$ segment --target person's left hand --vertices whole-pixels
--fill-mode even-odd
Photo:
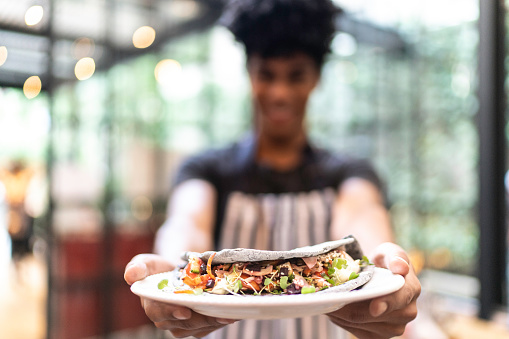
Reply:
[[[366,301],[350,304],[334,312],[328,314],[331,321],[335,324],[343,328],[353,334],[360,339],[377,339],[390,338],[403,334],[407,324],[417,316],[417,311],[416,300],[420,294],[421,290],[421,286],[407,255],[403,249],[397,245],[392,243],[383,243],[376,248],[371,259],[376,266],[389,269],[395,274],[402,275],[405,279],[405,284],[401,289],[391,294]]]

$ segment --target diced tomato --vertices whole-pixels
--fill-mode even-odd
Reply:
[[[187,285],[194,288],[202,284],[202,281],[200,277],[192,277],[186,276],[182,278],[183,282]]]
[[[198,276],[198,274],[191,272],[191,265],[192,267],[191,263],[188,263],[185,268],[185,272],[186,276],[190,278],[194,278]]]
[[[185,284],[191,287],[196,288],[205,288],[206,285],[209,279],[210,281],[210,275],[206,274],[204,275],[192,277],[186,276],[185,275],[182,279]]]
[[[317,271],[313,273],[313,275],[321,277],[321,276],[323,273],[327,274],[328,272],[328,268],[324,266],[323,266],[321,271]]]
[[[200,274],[201,272],[201,267],[204,263],[202,259],[196,257],[192,257],[189,263],[190,267],[190,272],[197,274]]]
[[[206,275],[201,275],[200,278],[203,284],[205,284],[212,278],[208,275],[210,274],[204,274]]]
[[[251,290],[260,291],[261,289],[260,287],[254,280],[247,283],[244,280],[250,277],[250,276],[244,273],[244,274],[241,275],[242,280],[241,281],[243,288],[246,288]]]

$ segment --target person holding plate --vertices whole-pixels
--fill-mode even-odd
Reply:
[[[368,162],[324,150],[313,146],[306,132],[305,115],[308,98],[320,80],[321,68],[330,49],[330,43],[335,32],[334,21],[340,10],[328,0],[235,0],[226,10],[222,22],[245,48],[247,69],[251,86],[253,110],[253,129],[249,135],[226,148],[206,151],[185,161],[177,173],[166,222],[158,231],[155,248],[158,254],[141,254],[132,259],[125,269],[125,280],[131,284],[149,275],[171,270],[181,262],[180,254],[185,251],[200,252],[240,247],[273,250],[284,250],[339,239],[350,234],[355,236],[373,263],[405,278],[405,285],[397,292],[370,300],[350,304],[334,312],[320,316],[274,320],[245,320],[239,321],[204,316],[184,307],[162,303],[142,298],[142,304],[147,315],[158,328],[169,330],[174,337],[248,338],[345,338],[348,331],[359,338],[388,338],[403,334],[406,325],[417,316],[416,300],[421,288],[408,256],[402,248],[394,243],[388,212],[385,206],[382,185],[378,176]]]

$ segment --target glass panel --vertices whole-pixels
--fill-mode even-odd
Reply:
[[[478,239],[475,215],[477,187],[477,135],[473,118],[476,112],[475,81],[477,34],[477,2],[473,1],[461,2],[462,11],[454,15],[435,16],[443,2],[427,3],[424,10],[422,4],[393,1],[400,12],[374,11],[376,1],[354,2],[340,2],[356,19],[371,20],[389,32],[397,32],[407,44],[405,49],[385,47],[383,39],[375,45],[364,42],[362,32],[355,34],[339,33],[334,42],[334,53],[324,67],[322,81],[311,102],[308,120],[312,137],[316,143],[339,151],[373,159],[386,183],[388,200],[399,242],[413,253],[416,264],[424,267],[473,274]],[[243,52],[223,28],[215,28],[208,32],[192,35],[173,41],[160,53],[145,56],[115,67],[103,77],[87,83],[75,95],[80,98],[103,80],[110,92],[103,100],[110,101],[106,119],[112,119],[113,135],[118,154],[149,151],[159,162],[139,171],[148,174],[157,172],[157,179],[144,186],[144,195],[156,197],[162,207],[169,188],[169,175],[183,156],[211,146],[219,146],[233,140],[250,128],[249,85],[245,74]],[[136,175],[114,154],[115,187],[120,195],[128,194],[133,200],[132,183]],[[167,80],[156,80],[155,69],[161,60],[170,60],[175,67]],[[164,189],[154,182],[164,182]]]
[[[310,103],[308,121],[312,138],[318,144],[338,151],[372,159],[386,183],[388,201],[399,243],[411,252],[415,267],[474,274],[478,238],[476,218],[478,141],[474,120],[477,108],[475,94],[478,3],[474,0],[432,1],[421,2],[398,0],[337,1],[359,22],[380,28],[387,35],[372,43],[362,32],[339,33],[333,44],[334,52],[324,66],[321,82]],[[243,52],[225,29],[216,27],[207,31],[174,39],[156,51],[123,61],[107,71],[99,70],[87,81],[62,83],[56,91],[53,111],[55,227],[58,235],[94,235],[77,244],[73,238],[59,244],[59,251],[81,258],[79,250],[100,254],[106,224],[123,236],[145,234],[138,249],[132,239],[116,238],[118,249],[150,251],[150,238],[163,221],[172,175],[184,156],[210,147],[219,147],[238,138],[251,127],[250,99]],[[48,98],[43,94],[29,102],[20,90],[0,88],[0,165],[7,165],[7,159],[26,158],[36,164],[44,162],[50,123]],[[55,49],[60,80],[71,76],[76,60],[72,52],[74,39],[57,42]],[[93,56],[112,56],[103,49],[105,29],[104,14],[96,14],[100,24],[94,31],[98,38]],[[59,278],[91,278],[79,266],[64,266]],[[115,2],[122,10],[115,22],[133,13],[130,9],[135,1]],[[106,10],[106,1],[83,1],[89,12]],[[406,48],[396,48],[382,38],[395,35],[403,39]],[[121,258],[115,257],[115,269],[121,269],[130,252],[126,250]],[[166,1],[156,2],[162,13],[174,13]],[[92,263],[101,268],[104,260],[99,255]],[[70,1],[61,1],[62,9],[75,7]],[[97,275],[90,280],[94,286],[105,277]],[[123,33],[118,33],[118,44],[127,39]],[[60,17],[57,27],[70,18]],[[154,24],[165,25],[159,17]],[[45,173],[41,171],[43,192]],[[44,206],[46,201],[34,199]]]

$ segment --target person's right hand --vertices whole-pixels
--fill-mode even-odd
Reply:
[[[150,320],[160,329],[169,330],[174,337],[181,338],[189,336],[202,337],[218,329],[236,321],[232,319],[224,319],[205,316],[197,313],[185,307],[154,301],[149,299],[141,298],[141,304]],[[127,264],[124,275],[124,279],[129,285],[150,275],[173,270],[174,266],[159,255],[151,254],[141,254],[136,256]]]

